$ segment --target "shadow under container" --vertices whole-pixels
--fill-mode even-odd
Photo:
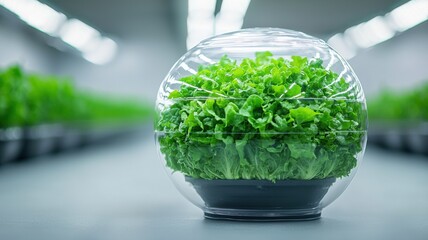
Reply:
[[[157,114],[155,137],[159,155],[172,181],[182,195],[203,211],[206,218],[231,220],[260,221],[312,220],[320,218],[322,210],[340,196],[351,181],[363,157],[367,138],[367,114],[365,98],[360,84],[349,64],[323,41],[299,32],[281,29],[261,28],[243,30],[214,37],[203,41],[177,61],[161,84],[156,105]],[[232,77],[227,81],[238,85],[227,90],[218,87],[215,92],[205,90],[215,88],[219,82],[216,74],[207,77],[205,69],[219,69],[225,64],[229,70],[218,73],[227,78],[236,73],[240,76],[254,70],[243,71],[237,70],[243,64],[256,64],[276,60],[292,66],[297,61],[307,65],[307,72],[294,72],[292,77],[297,81],[285,83],[284,93],[298,85],[299,93],[293,96],[274,93],[279,87],[268,87],[262,92],[241,97],[232,92],[240,90],[241,83],[251,81]],[[251,74],[263,80],[257,84],[272,85],[273,70],[261,67]],[[312,71],[326,71],[330,79],[309,77],[307,82],[300,80]],[[258,57],[257,52],[267,52],[269,57]],[[196,84],[189,84],[189,78],[197,78]],[[257,70],[266,72],[266,76],[260,75]],[[288,81],[286,76],[279,73],[280,77]],[[317,81],[318,85],[311,85],[311,81]],[[247,60],[256,55],[256,60]],[[192,96],[184,95],[190,92]]]

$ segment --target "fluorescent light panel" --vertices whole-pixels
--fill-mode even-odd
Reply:
[[[344,36],[342,33],[338,33],[333,36],[328,40],[328,44],[334,47],[337,51],[341,53],[341,54],[345,59],[349,59],[353,58],[356,54],[356,46],[345,39],[344,40]]]
[[[117,50],[117,45],[112,39],[101,36],[100,32],[88,25],[77,19],[68,19],[64,14],[57,11],[47,5],[35,0],[0,0],[0,5],[4,7],[18,16],[22,20],[29,25],[53,37],[58,37],[64,42],[81,52],[83,57],[87,60],[96,64],[104,64],[110,61],[114,56]]]
[[[428,20],[428,0],[412,0],[396,8],[384,16],[378,16],[368,21],[351,27],[345,30],[343,34],[336,34],[326,41],[330,45],[343,55],[344,58],[349,59],[355,56],[359,49],[363,49],[372,47],[394,37],[399,32],[403,32],[427,20]]]
[[[188,11],[189,15],[200,12],[209,13],[215,14],[214,13],[214,12],[216,4],[216,0],[189,0],[188,3]]]
[[[428,18],[428,0],[412,0],[398,7],[392,11],[388,14],[386,16],[390,23],[395,29],[397,31],[401,32],[411,28],[427,20]]]
[[[187,25],[188,33],[186,45],[188,49],[196,45],[201,41],[216,34],[219,34],[234,31],[241,29],[243,24],[243,20],[251,0],[223,0],[220,11],[215,17],[214,15],[216,3],[216,0],[188,0],[188,12]]]
[[[196,45],[201,41],[213,35],[214,33],[214,15],[216,3],[216,0],[188,0],[188,7],[187,30],[187,37],[186,44],[188,49],[189,49]]]
[[[360,48],[368,48],[387,40],[393,37],[395,33],[393,29],[391,29],[382,16],[378,16],[366,22],[350,28],[345,31],[345,36],[350,37],[355,44]]]
[[[75,48],[83,52],[87,50],[91,47],[90,42],[99,37],[100,33],[96,30],[88,25],[76,19],[69,19],[61,28],[59,34],[60,38],[65,42]]]
[[[100,65],[104,64],[108,62],[115,56],[117,49],[117,45],[112,39],[103,37],[105,38],[98,38],[97,41],[94,41],[94,47],[87,51],[83,52],[83,57],[87,60],[95,64],[99,64]]]
[[[223,0],[221,8],[219,13],[217,14],[215,22],[215,34],[220,34],[233,31],[236,31],[242,28],[244,18],[247,10],[251,0]]]
[[[66,16],[53,9],[45,4],[39,2],[34,0],[0,0],[0,4],[10,11],[16,14],[18,17],[29,25],[37,29],[50,35],[55,36],[59,26],[66,20]]]

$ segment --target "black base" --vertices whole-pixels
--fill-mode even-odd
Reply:
[[[321,208],[320,203],[328,191],[331,185],[335,182],[335,178],[331,178],[311,180],[282,180],[274,182],[263,180],[215,180],[197,179],[186,176],[185,180],[191,184],[202,199],[205,205],[204,210],[206,218],[215,219],[253,221],[288,221],[311,220],[320,218],[321,212]]]
[[[215,220],[220,220],[241,221],[255,221],[259,222],[292,221],[309,221],[316,220],[320,219],[322,213],[304,215],[296,216],[245,216],[227,215],[208,213],[204,213],[204,215],[206,219]]]
[[[308,209],[314,209],[319,207],[319,203],[335,180],[334,178],[321,179],[317,180],[282,180],[274,183],[266,180],[209,180],[186,177],[186,181],[191,183],[197,192],[205,202],[206,207],[217,209],[236,209],[262,211],[269,210],[285,210]]]

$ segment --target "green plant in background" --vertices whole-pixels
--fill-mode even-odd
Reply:
[[[0,128],[20,126],[24,125],[28,116],[25,101],[26,103],[26,93],[28,89],[28,83],[25,81],[23,72],[19,66],[13,66],[9,68],[4,70],[0,70]]]
[[[428,83],[424,83],[424,84],[416,88],[405,91],[394,91],[385,89],[379,94],[375,98],[369,99],[368,104],[369,116],[371,120],[384,121],[417,121],[428,120]]]
[[[188,176],[205,179],[264,179],[273,181],[285,179],[317,179],[347,176],[356,165],[356,154],[362,151],[361,143],[365,128],[364,104],[348,91],[350,85],[335,73],[324,68],[321,60],[309,60],[303,57],[295,56],[288,60],[281,58],[274,58],[270,52],[257,53],[255,59],[245,58],[240,64],[225,56],[217,63],[200,67],[197,73],[180,79],[183,84],[180,88],[171,92],[169,96],[171,104],[159,112],[156,129],[159,133],[159,142],[161,151],[165,156],[167,166]]]
[[[36,74],[27,74],[18,66],[14,66],[0,71],[0,128],[26,126],[32,126],[49,123],[55,123],[79,125],[86,125],[93,127],[98,125],[109,124],[124,125],[134,121],[135,123],[147,120],[152,114],[151,107],[139,101],[117,99],[113,100],[108,96],[104,96],[82,91],[77,89],[70,80],[61,78],[54,76],[47,76]]]
[[[82,111],[85,116],[86,121],[91,124],[102,124],[100,123],[109,124],[120,124],[126,122],[130,123],[145,120],[153,114],[152,107],[147,104],[142,103],[138,101],[132,100],[126,100],[114,98],[108,98],[92,94],[86,93],[79,93],[79,99],[84,102]]]

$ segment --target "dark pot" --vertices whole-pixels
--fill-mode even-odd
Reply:
[[[0,129],[0,163],[8,162],[11,161],[15,160],[18,156],[20,152],[22,145],[23,130],[21,128],[13,127],[15,128]]]
[[[209,180],[186,177],[186,181],[192,184],[194,188],[203,200],[206,206],[205,217],[215,219],[244,220],[266,221],[285,220],[309,220],[318,219],[321,214],[319,204],[329,189],[331,185],[335,182],[335,178],[329,178],[317,180],[282,180],[274,183],[266,180]]]
[[[408,143],[409,143],[409,147],[412,151],[417,153],[428,154],[428,122],[423,122],[418,125],[418,126],[411,130],[407,139]]]
[[[56,124],[48,124],[44,125],[40,125],[31,127],[24,128],[24,135],[23,148],[20,157],[24,159],[29,158],[35,157],[47,154],[53,152],[58,145],[60,139],[63,133],[63,129],[60,125]]]
[[[108,127],[100,125],[101,126],[93,125],[92,126],[88,126],[84,128],[82,128],[83,134],[83,141],[84,145],[91,145],[104,142],[110,140],[112,129]]]
[[[404,138],[403,131],[399,129],[391,129],[385,133],[384,139],[384,143],[386,147],[395,150],[404,150],[405,148],[405,142]]]
[[[60,140],[59,142],[58,151],[65,151],[77,148],[83,144],[83,138],[82,133],[79,129],[71,127],[64,127],[63,135],[62,135]]]
[[[414,133],[408,135],[406,139],[408,143],[409,147],[410,150],[415,153],[428,154],[428,134],[412,132]]]

